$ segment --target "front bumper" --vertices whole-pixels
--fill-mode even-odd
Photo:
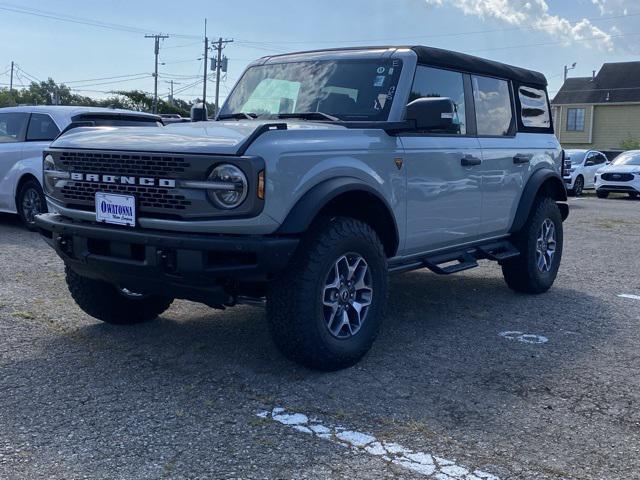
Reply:
[[[595,187],[597,191],[600,191],[614,193],[635,193],[640,194],[640,176],[636,176],[633,181],[619,182],[604,180],[597,178]]]
[[[185,234],[143,230],[73,221],[58,214],[44,214],[37,217],[36,223],[42,235],[69,267],[81,275],[104,281],[142,293],[155,293],[213,304],[227,303],[229,299],[222,289],[231,282],[266,282],[285,269],[299,242],[298,238],[277,236],[217,235]]]

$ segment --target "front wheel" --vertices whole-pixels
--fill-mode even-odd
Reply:
[[[597,197],[601,199],[605,199],[608,198],[609,194],[609,192],[608,191],[598,190],[596,192]]]
[[[367,224],[351,218],[337,217],[322,219],[307,233],[286,272],[270,285],[267,304],[267,312],[274,341],[285,356],[308,367],[328,371],[345,368],[354,364],[367,353],[377,336],[383,317],[387,299],[387,261],[380,239],[373,229]]]
[[[527,221],[521,230],[514,235],[512,241],[520,252],[520,256],[504,262],[502,268],[506,283],[513,290],[524,293],[535,294],[546,292],[553,284],[557,275],[562,256],[563,244],[563,226],[561,213],[555,201],[548,197],[537,198]]]
[[[90,316],[107,323],[119,325],[131,325],[153,320],[169,308],[173,299],[157,295],[148,295],[135,293],[125,288],[120,288],[106,282],[87,278],[79,275],[67,266],[65,270],[67,285],[72,297],[80,308]]]
[[[583,178],[580,174],[575,180],[573,188],[571,189],[569,193],[576,197],[580,197],[582,195],[584,188],[584,180]]]
[[[639,196],[640,195],[636,192],[631,192],[628,194],[631,199],[637,199]]]
[[[37,229],[35,222],[36,215],[47,212],[47,207],[45,197],[40,184],[35,180],[27,180],[20,188],[17,197],[17,211],[23,223],[27,229],[34,231]]]

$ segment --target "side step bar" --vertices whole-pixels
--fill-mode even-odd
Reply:
[[[402,272],[424,268],[427,268],[437,274],[443,275],[447,275],[470,269],[478,266],[477,260],[486,259],[500,263],[508,259],[516,257],[521,254],[514,245],[508,240],[504,240],[480,245],[460,250],[451,251],[428,256],[417,259],[413,259],[409,262],[391,266],[388,270],[392,273]]]

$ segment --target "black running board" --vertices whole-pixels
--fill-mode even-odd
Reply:
[[[478,245],[459,250],[455,250],[439,253],[421,258],[413,259],[407,262],[390,266],[389,271],[395,273],[419,269],[423,268],[427,268],[437,274],[442,275],[447,275],[478,267],[477,261],[481,259],[487,259],[501,263],[506,260],[519,256],[521,254],[514,245],[508,240],[502,240]]]

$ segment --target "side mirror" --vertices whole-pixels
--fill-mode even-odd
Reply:
[[[443,133],[459,133],[461,127],[453,121],[457,115],[455,106],[451,99],[446,97],[421,97],[407,104],[406,119],[415,123],[415,129],[419,131],[433,131]]]

